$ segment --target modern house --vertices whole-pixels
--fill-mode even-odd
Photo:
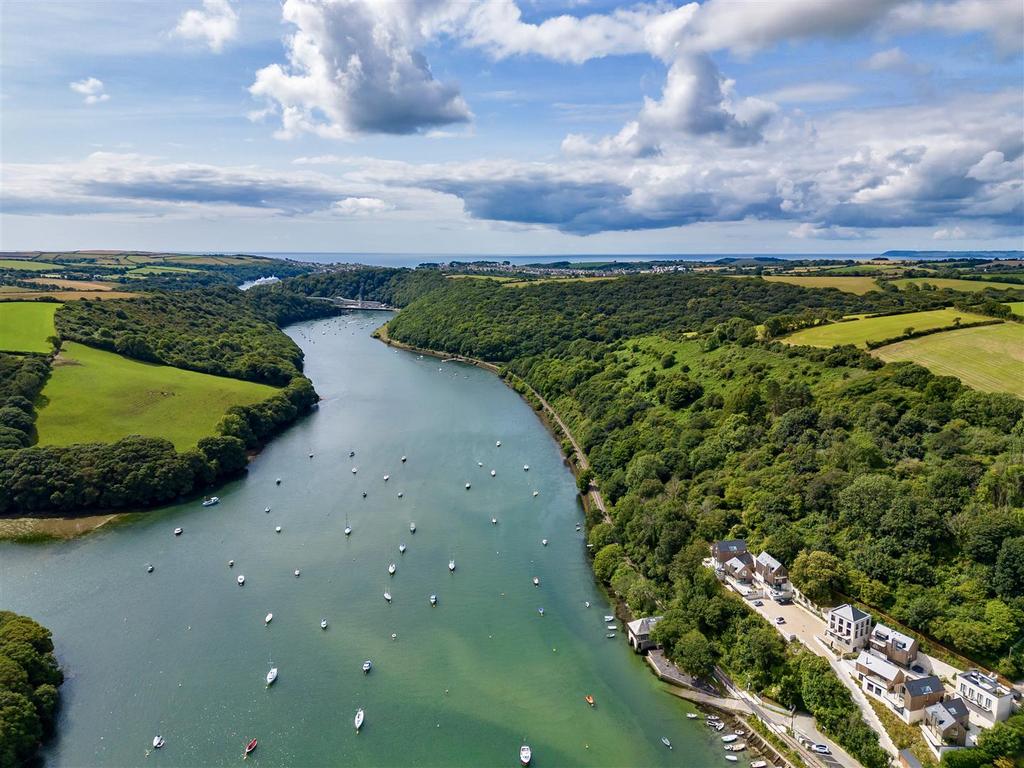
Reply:
[[[657,647],[657,644],[651,640],[650,636],[652,628],[664,617],[660,616],[640,618],[626,624],[629,645],[638,653],[644,653],[649,650]]]
[[[902,712],[896,711],[906,723],[914,723],[923,719],[926,708],[942,701],[945,695],[945,690],[941,681],[937,676],[929,676],[917,679],[906,679],[904,684]]]
[[[856,660],[855,667],[862,687],[865,691],[893,707],[902,707],[906,677],[902,670],[884,659],[862,650]]]
[[[871,624],[871,616],[849,604],[844,604],[830,610],[827,616],[826,639],[842,648],[847,652],[863,648],[867,645]]]
[[[966,745],[969,719],[969,711],[963,700],[959,698],[952,699],[931,705],[925,709],[922,725],[922,730],[926,743],[938,759],[943,753]]]
[[[724,564],[723,569],[726,573],[737,581],[746,584],[751,583],[755,575],[755,562],[749,552],[743,552],[733,557]]]
[[[990,728],[996,723],[1006,720],[1013,712],[1013,693],[1011,689],[1001,684],[995,676],[990,676],[977,669],[968,669],[957,674],[956,683],[956,692],[964,700],[970,713],[970,720],[982,728]]]
[[[869,638],[869,644],[872,649],[882,654],[891,662],[905,666],[911,665],[917,658],[919,644],[916,639],[892,629],[881,623],[877,623],[874,628]]]
[[[754,561],[755,578],[766,586],[776,590],[785,590],[789,584],[788,571],[783,565],[766,551],[762,551]]]
[[[726,540],[714,542],[711,547],[712,556],[715,562],[716,567],[721,568],[730,560],[738,555],[747,554],[746,540],[738,539],[736,540]]]

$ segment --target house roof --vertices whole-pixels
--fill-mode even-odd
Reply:
[[[940,679],[935,676],[928,676],[919,679],[909,680],[905,683],[905,687],[908,694],[912,696],[921,696],[945,691],[943,685]]]
[[[633,634],[638,635],[649,634],[651,628],[663,618],[662,616],[654,616],[641,618],[627,623],[627,626]]]
[[[965,718],[969,715],[968,708],[962,698],[957,697],[940,703],[950,714],[960,719]]]
[[[902,670],[889,662],[862,650],[856,661],[856,664],[863,667],[873,674],[889,682],[896,682],[903,674]]]
[[[753,563],[753,559],[746,551],[733,557],[724,564],[727,568],[738,569],[751,566]]]
[[[771,555],[765,551],[762,551],[756,558],[757,562],[763,566],[768,568],[772,571],[776,571],[783,568],[782,564]]]
[[[870,617],[870,615],[849,604],[844,604],[832,609],[829,613],[831,617],[833,614],[852,622],[857,622]]]
[[[899,752],[899,755],[902,762],[907,768],[923,768],[922,765],[915,755],[908,749],[904,749]]]
[[[877,623],[872,633],[872,637],[887,643],[891,642],[898,648],[902,650],[906,650],[912,647],[915,641],[912,637],[892,629],[881,623]]]
[[[938,703],[925,708],[926,718],[932,722],[939,730],[943,732],[957,721],[942,703]]]
[[[737,539],[735,540],[723,540],[715,542],[716,551],[724,553],[732,553],[745,552],[747,551],[745,539]]]
[[[1000,683],[996,677],[987,675],[977,669],[972,668],[958,673],[957,677],[975,686],[980,688],[990,694],[1000,698],[1011,694],[1011,691]]]

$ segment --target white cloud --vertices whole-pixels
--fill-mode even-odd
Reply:
[[[963,239],[967,237],[967,233],[960,226],[955,226],[951,228],[943,228],[933,231],[932,238],[936,240],[956,239]]]
[[[378,198],[370,197],[348,197],[333,203],[332,210],[336,213],[343,216],[370,216],[395,209],[394,205]]]
[[[804,222],[788,232],[790,236],[800,239],[852,240],[860,240],[871,236],[863,230],[833,225],[824,225],[816,223]]]
[[[833,82],[809,82],[784,87],[764,95],[761,97],[771,102],[784,103],[812,103],[840,101],[856,94],[860,91],[858,87],[846,84]]]
[[[365,133],[406,134],[470,120],[471,114],[457,87],[437,81],[417,47],[427,40],[431,8],[421,8],[411,3],[379,3],[369,0],[285,0],[282,17],[296,28],[286,39],[288,65],[273,64],[258,71],[250,92],[278,111],[282,121],[277,136],[288,139],[306,132],[329,138],[346,138]]]
[[[927,3],[917,0],[895,7],[888,18],[888,25],[895,31],[910,31],[922,29],[936,29],[955,35],[980,32],[986,34],[994,41],[1001,52],[1007,54],[1018,52],[1024,47],[1024,4],[1017,0],[954,0],[947,2]]]
[[[218,53],[222,51],[225,44],[238,36],[238,15],[228,0],[203,0],[203,9],[190,9],[183,14],[172,33],[185,39],[203,42],[213,51]]]
[[[110,100],[109,94],[105,93],[105,87],[103,82],[95,77],[89,77],[79,81],[70,82],[69,86],[71,90],[83,96],[85,104],[92,105]]]

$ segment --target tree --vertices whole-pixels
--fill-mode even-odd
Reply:
[[[1024,535],[1005,539],[1000,549],[996,562],[992,578],[992,584],[996,593],[1007,600],[1024,596]]]
[[[593,564],[593,569],[596,577],[601,581],[606,583],[609,582],[619,565],[623,559],[623,549],[621,545],[617,544],[609,544],[603,548],[596,554]]]
[[[804,550],[797,556],[790,570],[790,576],[793,582],[805,596],[814,601],[824,601],[830,598],[833,593],[840,590],[845,585],[845,569],[842,562],[835,556],[823,551],[817,550],[812,551]]]
[[[672,657],[676,664],[682,669],[695,677],[710,678],[713,671],[715,660],[712,645],[700,631],[693,629],[682,635],[672,648]]]

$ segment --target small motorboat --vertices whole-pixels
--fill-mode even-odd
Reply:
[[[359,732],[364,722],[365,716],[364,710],[362,708],[358,709],[354,719],[354,726],[356,731]]]
[[[615,616],[613,615],[604,615],[604,620],[606,623],[615,621]]]
[[[468,490],[471,488],[471,483],[467,482],[465,484],[465,489]]]
[[[721,742],[728,743],[734,742],[739,738],[734,734],[728,734],[720,738],[723,741]]]
[[[154,566],[151,564],[147,564],[146,567],[146,572],[151,574],[154,570]]]
[[[543,607],[538,608],[538,610],[539,616],[544,616],[544,614],[545,612]]]
[[[618,630],[617,629],[617,625],[613,623],[610,623],[606,625],[606,629],[612,631]]]
[[[233,568],[234,564],[235,561],[233,559],[228,561],[228,566],[229,568]]]
[[[740,752],[746,749],[747,745],[743,742],[738,742],[740,743],[733,744],[729,750],[733,752]]]
[[[738,762],[738,758],[736,755],[728,754],[726,756],[725,754],[725,759],[730,762]]]
[[[293,573],[296,578],[300,577],[301,572],[300,571],[299,569],[295,569]]]
[[[397,495],[398,498],[402,498],[404,497],[404,493],[403,492],[399,492]]]
[[[314,456],[314,453],[310,452],[308,455],[308,456],[311,460]]]
[[[268,506],[266,506],[264,512],[269,514],[271,510],[272,509]]]
[[[698,719],[699,716],[695,713],[687,713],[686,716],[689,719],[693,720]]]
[[[584,697],[586,702],[592,707],[596,706],[595,705],[595,702],[593,696],[588,694]]]
[[[534,490],[532,494],[533,497],[537,497],[539,495],[539,491]]]
[[[389,475],[387,474],[386,473],[383,477],[384,482],[387,482],[389,479]]]
[[[367,492],[363,491],[362,494],[362,498],[366,498],[367,496]]]
[[[158,749],[162,748],[165,744],[164,740],[159,734],[153,738],[152,742],[152,746],[154,749]]]
[[[244,749],[243,759],[246,759],[256,748],[258,744],[257,740],[255,738],[248,742]]]
[[[280,485],[282,481],[281,478],[276,478],[275,484],[278,485]]]
[[[495,477],[496,475],[496,471],[492,469],[490,472],[490,476],[492,477]]]
[[[355,456],[355,452],[350,450],[349,455],[350,458]]]
[[[389,575],[394,575],[397,569],[396,565],[394,562],[390,563],[387,570],[388,570]]]
[[[219,503],[219,497],[214,496],[212,497],[208,497],[203,499],[202,506],[207,507],[215,505]]]
[[[501,447],[501,441],[499,440],[497,441],[496,442],[496,447]]]
[[[478,462],[478,467],[483,467],[483,463],[482,462]]]
[[[364,674],[370,672],[372,668],[372,661],[368,659],[363,662],[362,666],[362,670]]]
[[[392,597],[391,593],[387,590],[385,590],[383,595],[386,602],[390,603],[392,599]]]
[[[581,524],[577,523],[575,527],[575,529],[577,532],[581,531]]]
[[[546,547],[548,544],[548,540],[547,538],[543,538],[541,543],[543,544],[541,545]]]
[[[320,622],[320,627],[322,630],[326,630],[328,626],[328,622],[327,622],[326,618],[322,618]]]
[[[183,528],[179,527],[176,527],[173,532],[175,536],[180,536],[183,532]]]
[[[750,763],[750,768],[767,768],[768,764],[765,760],[757,760]]]
[[[539,587],[540,583],[540,582],[539,578],[535,576],[532,580],[533,584],[535,587]]]
[[[522,745],[519,754],[520,762],[522,766],[528,766],[532,759],[532,749],[527,745]]]
[[[431,606],[436,606],[437,602],[437,598],[436,594],[431,594],[429,598],[429,603],[430,601]]]
[[[584,606],[585,604],[585,608],[590,608],[591,606],[591,605],[589,601],[585,601]]]
[[[415,533],[416,529],[416,526],[414,522],[410,522],[410,524],[409,529],[411,533]]]
[[[403,455],[401,458],[401,462],[404,463],[407,461],[407,457]]]
[[[281,526],[276,526],[275,529],[275,533],[280,533],[282,529]]]
[[[616,632],[606,633],[606,638],[610,639],[614,639],[616,636]]]
[[[268,687],[273,684],[276,680],[278,676],[278,668],[272,667],[268,672],[266,676],[266,683]]]
[[[352,529],[350,526],[346,525],[344,529],[344,534],[347,536],[351,535]]]
[[[267,625],[271,622],[273,618],[273,614],[272,613],[268,613],[265,617],[265,625]]]
[[[738,729],[733,732],[733,733],[738,736],[744,736],[746,732],[742,730],[742,729]]]
[[[529,466],[528,464],[524,464],[523,469],[525,471],[529,471]]]
[[[354,467],[351,469],[351,473],[353,474],[357,474],[357,469],[358,468]]]
[[[497,521],[498,522],[496,517],[492,517],[491,520],[491,524],[493,525],[497,525]]]
[[[450,572],[454,572],[456,568],[456,565],[454,559],[451,559],[448,564],[448,568]]]
[[[667,737],[661,737],[661,741],[667,748],[672,749],[672,745],[670,741]]]
[[[245,582],[245,576],[240,574],[236,579],[237,583],[239,586],[243,586]]]
[[[406,552],[407,548],[407,546],[403,543],[402,542],[399,546],[399,551],[402,555]]]

